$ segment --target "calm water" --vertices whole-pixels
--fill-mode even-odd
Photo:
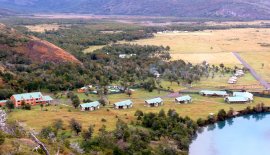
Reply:
[[[215,124],[207,127],[198,133],[198,136],[193,141],[190,147],[190,155],[270,155],[270,113],[267,114],[249,115],[248,116],[240,117]]]

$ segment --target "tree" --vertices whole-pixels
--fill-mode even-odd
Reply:
[[[217,117],[218,121],[224,121],[226,118],[227,117],[226,112],[224,109],[220,109],[222,110],[219,110]]]
[[[63,120],[62,119],[58,119],[54,121],[56,122],[53,123],[53,127],[57,130],[56,131],[63,129]]]
[[[93,135],[94,130],[94,126],[92,125],[91,124],[88,128],[88,130],[84,131],[83,130],[82,136],[84,139],[86,141],[91,139]]]
[[[9,99],[6,103],[6,107],[7,107],[11,113],[12,109],[14,109],[15,108],[14,103],[10,100]]]
[[[80,101],[78,96],[76,95],[71,98],[72,102],[72,106],[73,105],[75,109],[80,105]]]
[[[137,116],[137,118],[139,121],[144,114],[141,110],[137,110],[135,113],[135,116]]]
[[[166,117],[166,115],[164,109],[161,109],[158,115],[160,117]]]
[[[76,120],[74,118],[70,120],[70,126],[72,130],[76,132],[77,135],[81,132],[82,128],[81,122],[80,124],[77,120]]]
[[[231,109],[227,112],[227,117],[233,117],[234,113],[234,109],[233,108],[229,108]]]
[[[205,120],[201,118],[200,117],[197,121],[197,125],[200,126],[200,127],[205,125]]]

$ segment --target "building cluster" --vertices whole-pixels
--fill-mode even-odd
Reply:
[[[33,106],[35,105],[51,103],[53,100],[50,96],[46,96],[44,95],[40,92],[34,92],[30,93],[16,94],[15,94],[11,96],[9,100],[12,101],[15,107],[19,107],[23,105],[24,104],[28,104]],[[5,105],[8,100],[4,100],[0,101],[0,106],[5,106]]]
[[[234,92],[231,94],[229,94],[225,91],[213,91],[207,90],[204,90],[200,91],[200,94],[204,96],[220,97],[224,97],[225,102],[230,103],[245,103],[252,102],[254,100],[253,95],[252,93],[248,92]]]
[[[97,101],[94,102],[86,103],[81,104],[80,107],[81,111],[91,111],[98,110],[100,108],[101,104]],[[128,109],[133,107],[133,102],[130,100],[126,100],[118,102],[117,102],[113,104],[114,109]],[[159,97],[156,98],[145,100],[145,106],[148,107],[158,107],[163,105],[163,99]],[[190,103],[192,102],[192,98],[188,95],[184,96],[182,96],[175,99],[175,102],[178,103]]]
[[[128,59],[132,57],[136,56],[136,54],[119,54],[119,58],[126,59]]]
[[[238,80],[238,78],[242,77],[243,75],[244,77],[244,73],[245,74],[243,70],[236,70],[235,74],[231,77],[229,78],[228,83],[229,84],[236,84]]]
[[[77,90],[78,93],[86,93],[88,92],[94,94],[98,94],[98,91],[97,91],[99,88],[99,86],[88,85],[83,87],[82,87],[78,89]],[[121,86],[107,86],[108,92],[110,94],[120,93],[123,92],[124,88]]]

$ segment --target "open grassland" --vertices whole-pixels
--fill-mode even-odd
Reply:
[[[256,71],[259,75],[267,81],[270,82],[270,50],[270,48],[268,52],[241,52],[240,55],[243,59],[249,63]],[[264,64],[264,66],[261,65]]]
[[[246,85],[255,85],[259,84],[257,80],[255,80],[253,76],[249,73],[248,73],[244,76],[238,79],[237,84],[228,84],[227,82],[228,80],[231,76],[231,74],[225,74],[224,76],[220,74],[215,75],[213,79],[211,76],[208,78],[202,78],[201,81],[197,82],[196,81],[193,85],[194,88],[207,89],[207,88],[210,89],[215,87],[217,88],[221,87],[219,88],[226,87],[224,88],[230,87],[234,87]]]
[[[42,33],[46,31],[51,31],[55,30],[55,31],[59,29],[61,26],[57,24],[40,24],[36,25],[28,25],[24,27],[28,28],[29,31]]]
[[[255,102],[250,104],[226,104],[223,100],[223,98],[215,98],[205,97],[195,94],[191,95],[193,98],[193,102],[190,104],[183,104],[179,105],[174,103],[174,98],[168,98],[166,92],[161,92],[161,95],[156,91],[151,93],[141,90],[136,90],[130,98],[124,94],[117,94],[108,96],[110,104],[105,107],[103,107],[99,110],[91,112],[82,112],[77,109],[75,109],[68,104],[66,104],[63,100],[63,104],[57,106],[53,106],[43,107],[49,111],[42,110],[39,106],[32,107],[32,110],[29,111],[16,109],[9,114],[9,120],[17,120],[25,124],[29,128],[39,130],[44,126],[50,125],[54,120],[58,119],[62,119],[67,127],[70,119],[74,118],[80,121],[85,129],[87,127],[91,124],[94,124],[96,131],[103,125],[106,125],[108,130],[114,130],[116,122],[119,118],[129,123],[136,119],[134,115],[137,110],[141,110],[146,113],[151,112],[158,112],[163,108],[166,112],[170,109],[174,109],[182,116],[188,116],[195,120],[199,118],[206,118],[208,114],[213,112],[216,113],[221,109],[229,110],[231,107],[237,110],[243,109],[249,106],[254,106],[257,104],[262,102],[269,106],[270,106],[270,99],[265,98],[255,97]],[[121,101],[125,99],[131,99],[134,103],[134,107],[130,109],[124,110],[116,110],[112,108],[112,104],[117,101]],[[163,106],[154,108],[149,108],[144,105],[144,100],[155,97],[157,96],[162,96],[165,102]],[[88,97],[83,94],[81,94],[80,98],[91,98],[93,97]],[[101,119],[105,119],[107,121],[102,123]]]
[[[99,45],[95,46],[89,46],[87,49],[83,50],[83,53],[90,53],[98,49],[100,49],[104,47],[104,45]]]
[[[157,45],[170,46],[171,50],[172,60],[181,59],[195,63],[200,63],[204,60],[206,60],[211,64],[218,64],[223,63],[227,65],[235,65],[239,64],[238,60],[231,54],[232,51],[253,53],[260,52],[265,52],[270,51],[270,47],[266,45],[270,44],[270,38],[268,37],[270,34],[270,29],[260,29],[248,28],[244,29],[238,29],[216,30],[208,30],[197,32],[188,32],[170,33],[156,34],[154,38],[140,40],[131,42],[142,45]]]

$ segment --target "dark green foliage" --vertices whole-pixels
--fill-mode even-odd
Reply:
[[[29,104],[23,104],[23,102],[21,108],[25,110],[31,110],[31,105]]]
[[[62,119],[58,119],[54,121],[56,122],[53,123],[53,128],[57,129],[56,130],[56,131],[64,129],[63,128],[63,120]]]
[[[2,145],[5,141],[5,136],[3,132],[1,130],[0,133],[0,145]]]
[[[90,140],[92,138],[94,130],[94,126],[92,125],[90,125],[88,129],[88,130],[82,132],[82,136],[85,141]]]
[[[222,110],[219,110],[217,117],[218,121],[224,121],[227,117],[226,111],[224,109],[220,109]]]
[[[162,110],[158,115],[154,113],[152,113],[144,114],[142,121],[142,126],[147,127],[145,128],[150,128],[158,133],[157,136],[168,136],[176,141],[177,144],[179,149],[187,150],[192,138],[192,137],[195,133],[197,129],[197,124],[187,117],[185,118],[180,117],[178,113],[175,112],[175,110],[169,110],[166,117],[166,114],[164,117],[164,113]]]
[[[206,121],[204,119],[200,118],[197,120],[197,125],[201,127],[205,125],[206,123]]]
[[[77,135],[82,131],[82,127],[81,123],[80,123],[76,120],[75,119],[71,119],[69,123],[70,123],[70,128],[74,131],[75,131]]]
[[[7,100],[6,105],[5,105],[10,111],[15,108],[15,106],[13,102],[11,100]]]
[[[55,137],[56,136],[55,129],[54,131],[53,127],[49,126],[47,127],[43,127],[40,132],[39,136],[45,139],[50,139]]]
[[[10,89],[0,89],[0,100],[4,100],[11,97],[14,93],[14,91]],[[8,79],[10,79],[9,77]]]
[[[72,103],[72,105],[75,107],[73,108],[77,108],[80,104],[80,100],[78,96],[76,95],[75,95],[71,97]]]

